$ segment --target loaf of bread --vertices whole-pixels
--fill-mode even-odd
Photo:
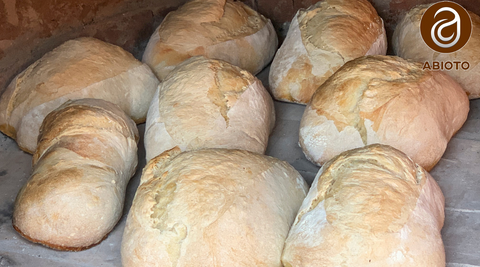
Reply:
[[[149,104],[154,94],[159,82],[148,66],[135,59],[131,54],[118,47],[93,38],[80,38],[66,42],[45,55],[14,78],[0,98],[0,131],[16,140],[21,149],[32,154],[36,148],[40,126],[45,116],[65,102],[72,99],[91,98],[102,99],[116,104],[136,122],[140,123],[145,121]]]
[[[286,241],[282,259],[284,266],[292,267],[342,266],[436,267],[445,266],[445,253],[440,231],[444,222],[444,197],[438,185],[428,172],[416,164],[403,153],[389,146],[376,144],[344,152],[325,164],[318,173],[298,213]]]
[[[274,158],[242,150],[214,149],[200,150],[180,153],[180,149],[174,148],[152,159],[144,169],[141,181],[128,216],[123,236],[121,252],[123,266],[186,266],[281,266],[281,255],[285,240],[298,209],[306,194],[307,186],[300,174],[289,164]]]
[[[423,70],[422,64],[411,62],[392,56],[367,56],[348,62],[318,89],[305,109],[300,125],[299,142],[307,158],[320,166],[343,151],[375,143],[391,145],[405,153],[426,170],[430,170],[442,156],[450,139],[461,127],[466,120],[469,110],[468,97],[460,86],[449,76],[442,72]]]
[[[260,81],[248,72],[226,62],[200,57],[193,57],[180,64],[161,84],[151,103],[148,113],[145,134],[145,144],[147,161],[167,150],[177,146],[183,151],[204,148],[236,148],[260,153],[264,153],[267,146],[269,135],[274,126],[275,116],[273,102],[269,94]]]
[[[175,11],[169,13],[151,36],[143,56],[143,61],[150,66],[161,80],[181,62],[193,56],[203,56],[210,58],[223,60],[240,67],[254,74],[258,73],[270,62],[274,55],[278,44],[277,37],[272,24],[269,20],[239,1],[225,0],[191,0]]]
[[[435,61],[440,67],[443,65],[442,70],[454,78],[463,88],[467,93],[470,99],[480,98],[480,55],[479,51],[480,43],[480,17],[473,12],[467,11],[471,18],[472,26],[471,37],[464,47],[457,51],[452,53],[439,53],[428,47],[421,36],[420,27],[420,22],[425,10],[432,5],[420,5],[411,9],[397,25],[392,38],[394,53],[403,58],[418,61],[424,64],[428,62],[431,69]],[[450,62],[452,66],[448,65],[444,66],[446,62]],[[467,62],[462,66],[463,62]]]
[[[122,215],[126,185],[135,172],[137,161],[137,151],[138,131],[134,122],[117,106],[104,100],[92,99],[82,99],[67,102],[46,117],[40,130],[39,145],[33,156],[33,171],[29,180],[18,193],[14,208],[13,225],[18,232],[27,239],[55,249],[74,251],[86,249],[101,242],[113,228]]]
[[[325,0],[318,2],[307,9],[300,9],[292,20],[285,40],[275,56],[270,69],[269,78],[270,89],[275,99],[283,101],[300,103],[304,104],[308,103],[316,89],[346,62],[364,55],[385,55],[387,47],[386,36],[382,20],[373,7],[367,0]]]

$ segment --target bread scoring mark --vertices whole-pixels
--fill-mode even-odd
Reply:
[[[209,23],[200,23],[205,28],[206,32],[214,32],[218,31],[218,35],[214,36],[214,44],[244,37],[255,33],[265,26],[267,21],[264,17],[241,2],[235,2],[227,0],[225,3],[223,16],[217,20]]]
[[[306,10],[299,10],[299,24],[302,31],[302,39],[309,52],[309,45],[323,50],[337,53],[343,58],[345,58],[344,63],[357,57],[365,55],[371,46],[382,32],[383,28],[383,24],[372,5],[366,1],[332,1],[328,0],[318,2]],[[345,47],[340,54],[335,44],[341,43]]]
[[[215,84],[210,87],[207,93],[207,96],[211,102],[219,108],[220,113],[224,119],[228,128],[229,124],[228,112],[235,104],[242,94],[253,82],[255,78],[249,73],[235,66],[217,61],[209,61],[209,68],[213,71]]]
[[[320,87],[314,95],[310,104],[311,107],[316,110],[318,115],[322,115],[335,122],[336,127],[341,131],[348,125],[354,126],[359,132],[365,145],[368,144],[368,136],[367,129],[365,125],[365,118],[373,122],[372,129],[377,130],[380,124],[382,118],[390,101],[401,95],[407,89],[402,85],[406,83],[416,83],[421,79],[427,79],[429,74],[424,72],[421,68],[421,64],[406,61],[397,57],[381,56],[369,56],[359,58],[348,62],[343,66]],[[419,88],[411,88],[407,90],[419,90]],[[389,91],[384,89],[389,87]]]
[[[300,55],[293,63],[283,79],[282,79],[274,93],[276,98],[293,102],[305,104],[309,102],[312,96],[319,86],[325,81],[327,77],[333,74],[333,70],[328,71],[324,76],[318,77],[312,74],[312,65],[309,58],[305,55]]]
[[[416,165],[403,153],[388,146],[375,144],[366,147],[344,152],[322,166],[323,171],[320,176],[315,179],[318,183],[315,192],[310,192],[315,195],[309,206],[303,213],[298,215],[296,222],[300,221],[304,215],[314,209],[320,202],[325,201],[325,207],[328,223],[336,227],[346,228],[377,233],[396,232],[404,226],[415,207],[422,188],[418,181],[422,177],[417,177],[418,173]]]

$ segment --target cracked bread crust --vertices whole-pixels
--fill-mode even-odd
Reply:
[[[434,72],[422,69],[422,65],[391,56],[366,56],[348,62],[316,91],[302,118],[300,128],[300,144],[304,152],[311,161],[321,165],[343,151],[375,143],[391,145],[409,155],[417,163],[429,171],[436,164],[443,154],[450,139],[460,128],[466,120],[469,109],[468,98],[462,88],[449,76],[442,72]]]
[[[277,100],[300,103],[304,104],[308,103],[315,90],[346,62],[361,56],[380,54],[384,55],[386,51],[386,36],[382,20],[368,1],[328,0],[318,2],[307,9],[300,9],[292,20],[286,39],[278,51],[272,63],[269,78],[271,91]]]
[[[175,11],[169,13],[153,34],[146,48],[143,59],[156,73],[162,81],[176,65],[193,56],[203,56],[210,58],[223,60],[240,67],[254,74],[258,73],[265,66],[270,62],[274,55],[278,43],[275,31],[270,21],[240,1],[220,0],[194,0],[188,2]]]
[[[26,152],[31,154],[35,151],[40,127],[44,118],[51,112],[67,101],[75,99],[90,98],[102,99],[116,104],[136,122],[140,123],[145,121],[149,103],[159,82],[148,66],[135,59],[132,55],[117,46],[103,42],[94,38],[83,37],[68,41],[49,52],[28,67],[14,78],[0,98],[0,131],[15,139],[20,148]]]
[[[193,57],[182,63],[162,82],[151,104],[148,114],[145,136],[145,146],[148,160],[167,150],[177,146],[183,151],[205,148],[232,148],[243,149],[259,153],[264,153],[268,142],[269,135],[274,126],[275,118],[273,102],[270,96],[259,80],[248,72],[226,62],[200,57]]]
[[[151,160],[145,168],[128,216],[122,241],[122,266],[277,266],[281,266],[280,257],[288,231],[307,189],[306,183],[297,171],[287,163],[271,157],[241,150],[215,149],[206,149],[180,153],[179,148],[174,148]]]
[[[12,223],[15,229],[23,236],[30,240],[55,249],[74,251],[84,250],[101,242],[114,227],[122,215],[126,186],[136,170],[138,131],[135,124],[118,106],[102,100],[94,99],[81,99],[67,102],[46,117],[39,138],[39,145],[33,159],[33,169],[30,178],[17,195],[15,203]]]
[[[326,163],[318,173],[307,196],[304,200],[287,239],[282,258],[284,266],[434,266],[445,266],[445,254],[440,232],[444,222],[444,197],[439,187],[429,173],[415,163],[403,153],[389,146],[376,144],[344,152]]]

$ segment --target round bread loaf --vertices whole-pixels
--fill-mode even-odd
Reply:
[[[145,168],[127,220],[122,241],[122,266],[266,266],[282,266],[280,260],[284,242],[297,211],[306,194],[307,186],[300,174],[289,164],[274,158],[242,150],[208,149],[181,153],[177,147],[152,159]]]
[[[159,82],[148,66],[135,59],[131,54],[118,47],[93,38],[80,38],[66,42],[45,55],[14,78],[0,98],[0,131],[15,139],[21,149],[32,154],[36,148],[40,126],[46,115],[70,99],[93,98],[106,100],[117,105],[132,118],[135,122],[140,123],[145,121],[148,107]]]
[[[347,63],[318,89],[305,109],[301,122],[299,136],[299,143],[308,159],[317,164],[321,165],[343,151],[375,143],[380,143],[390,145],[404,152],[423,168],[430,170],[442,156],[450,139],[460,128],[466,120],[469,110],[468,98],[460,86],[449,76],[442,72],[423,70],[421,64],[407,61],[394,56],[366,56]]]
[[[136,170],[138,131],[135,124],[118,106],[102,100],[94,99],[83,99],[67,102],[46,117],[40,131],[38,148],[33,156],[33,170],[29,180],[18,193],[14,208],[13,219],[13,226],[21,235],[30,240],[55,249],[76,251],[86,249],[101,242],[113,228],[122,215],[126,186]]]
[[[452,53],[439,53],[428,47],[421,36],[420,27],[420,22],[425,10],[431,5],[420,5],[411,9],[397,25],[393,35],[392,41],[395,54],[403,58],[421,62],[422,63],[428,62],[432,69],[434,62],[442,62],[444,66],[447,61],[453,63],[452,68],[448,71],[449,65],[443,68],[444,71],[455,79],[463,88],[470,99],[480,98],[480,55],[479,51],[480,43],[480,17],[472,12],[468,11],[472,24],[472,30],[470,39],[464,47],[457,51]],[[467,62],[469,67],[466,71],[460,64],[454,62]]]
[[[398,150],[388,146],[377,144],[344,152],[325,164],[318,173],[296,217],[285,244],[282,260],[285,267],[300,266],[373,266],[377,267],[390,266],[394,267],[445,266],[445,253],[440,231],[444,222],[444,196],[434,179],[422,168]]]
[[[177,146],[183,151],[204,148],[234,148],[263,153],[267,147],[269,135],[274,126],[275,118],[273,102],[270,96],[260,81],[248,72],[226,62],[200,57],[193,57],[180,64],[161,84],[150,105],[148,113],[145,134],[145,144],[147,161],[167,150]]]
[[[308,103],[316,89],[346,62],[361,56],[381,54],[385,55],[387,47],[386,35],[382,20],[373,7],[367,0],[325,0],[318,2],[307,9],[300,9],[296,14],[291,23],[285,40],[276,55],[272,63],[269,75],[270,89],[275,99],[283,101],[300,103],[304,104]]]
[[[200,55],[210,58],[223,60],[240,67],[254,74],[258,73],[270,62],[274,55],[278,44],[277,37],[272,24],[269,20],[239,1],[223,0],[192,0],[183,5],[179,9],[168,14],[150,38],[143,56],[143,61],[150,66],[161,80],[181,62],[191,57]]]

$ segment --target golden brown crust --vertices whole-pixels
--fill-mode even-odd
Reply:
[[[425,178],[418,166],[403,153],[398,150],[386,145],[374,144],[365,147],[347,151],[342,153],[325,164],[316,189],[318,193],[309,209],[301,212],[308,212],[316,207],[318,203],[325,201],[325,209],[327,213],[327,221],[332,225],[369,231],[373,233],[391,231],[399,231],[405,224],[415,206],[422,187],[425,182]],[[377,203],[371,198],[378,198],[383,201]],[[363,224],[358,224],[359,217],[363,218]],[[297,221],[301,220],[302,214],[299,214]],[[354,209],[347,207],[355,205]],[[363,188],[362,184],[368,186]]]
[[[270,87],[274,97],[278,100],[305,104],[309,102],[316,89],[322,84],[346,62],[361,56],[373,54],[386,54],[386,37],[382,19],[378,15],[372,5],[366,0],[357,1],[339,0],[326,0],[318,2],[307,9],[300,9],[293,19],[286,38],[273,60],[269,75]]]
[[[13,222],[12,224],[13,228],[23,237],[28,240],[32,242],[37,243],[56,250],[67,251],[76,252],[89,249],[99,244],[108,237],[109,233],[104,236],[99,242],[92,244],[88,246],[80,247],[74,247],[62,246],[46,242],[32,238],[27,235],[25,235]]]
[[[326,116],[328,120],[333,120],[339,131],[343,130],[347,125],[353,125],[361,134],[362,138],[366,143],[366,131],[364,123],[364,119],[370,119],[373,123],[374,129],[378,129],[379,124],[383,115],[381,111],[386,112],[382,107],[392,99],[396,97],[407,87],[409,83],[413,84],[420,83],[422,79],[429,79],[431,76],[430,72],[424,72],[420,63],[406,61],[397,57],[383,56],[367,56],[358,58],[347,63],[340,68],[336,74],[329,79],[317,89],[309,104],[320,115]],[[365,96],[365,92],[372,89],[375,84],[381,81],[389,83],[389,90],[376,90],[372,97]],[[419,94],[422,88],[412,88]]]
[[[443,72],[423,70],[422,64],[391,56],[366,56],[348,62],[317,89],[306,109],[300,127],[300,144],[307,157],[318,164],[322,165],[340,152],[370,144],[379,143],[390,145],[406,153],[425,169],[430,170],[439,160],[443,154],[450,139],[466,120],[469,109],[468,97],[458,83]]]
[[[76,251],[86,249],[102,241],[115,226],[122,215],[126,187],[136,168],[138,131],[134,122],[116,105],[99,99],[82,99],[67,102],[46,117],[39,138],[39,144],[33,159],[33,169],[30,178],[18,193],[14,206],[13,224],[18,231],[28,239],[56,249]]]
[[[211,58],[224,60],[253,73],[259,72],[272,58],[277,44],[275,33],[269,20],[239,1],[223,0],[194,0],[188,2],[175,11],[169,13],[150,39],[142,60],[154,69],[158,77],[163,80],[174,67],[190,57],[199,56],[205,56]],[[250,38],[255,35],[262,35],[257,38]]]
[[[301,201],[305,197],[306,184],[296,170],[287,163],[271,157],[241,150],[207,149],[179,153],[175,148],[152,159],[142,175],[142,182],[137,191],[128,216],[122,241],[122,266],[281,266],[280,257],[286,235]]]
[[[148,66],[135,59],[132,55],[117,46],[103,42],[94,38],[78,38],[64,43],[48,53],[25,69],[21,74],[17,75],[0,97],[0,130],[4,131],[10,137],[15,138],[20,148],[25,151],[32,154],[35,150],[40,126],[44,118],[52,111],[68,100],[86,98],[102,99],[116,104],[137,123],[145,121],[148,105],[158,84],[158,80]]]
[[[383,24],[381,19],[372,5],[366,0],[359,0],[355,1],[347,0],[327,0],[320,1],[306,10],[299,10],[298,15],[299,26],[302,34],[302,40],[309,54],[313,53],[314,48],[336,52],[341,55],[345,62],[366,54],[369,50],[371,46],[383,32]],[[310,43],[314,47],[309,47]]]
[[[211,45],[233,39],[247,36],[252,34],[263,28],[267,21],[265,18],[241,2],[228,1],[222,0],[194,0],[188,2],[175,11],[169,13],[164,20],[158,30],[159,39],[167,41],[170,46],[179,46],[187,44],[195,44],[199,47]],[[188,32],[188,34],[178,34],[183,32]]]
[[[445,266],[445,255],[440,232],[444,221],[444,197],[439,187],[428,173],[403,153],[389,146],[376,144],[341,153],[325,164],[320,171],[302,205],[288,236],[282,257],[282,261],[285,266],[418,266]]]
[[[264,153],[267,145],[269,135],[274,125],[275,118],[273,102],[268,92],[257,78],[248,72],[226,62],[202,57],[193,57],[181,63],[164,80],[150,105],[145,133],[145,144],[147,161],[167,150],[177,146],[183,151],[205,148],[231,148],[242,149],[259,153]]]

